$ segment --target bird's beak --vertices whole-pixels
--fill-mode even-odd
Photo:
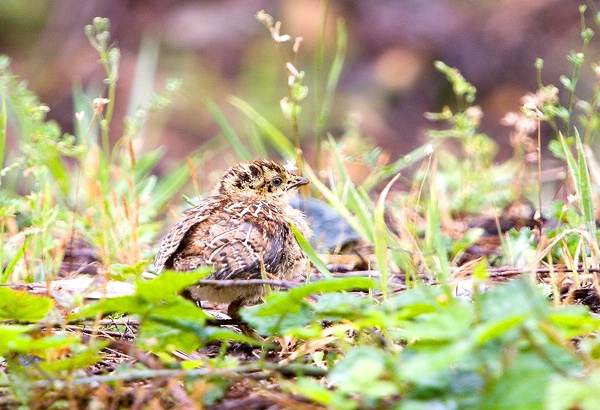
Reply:
[[[310,183],[310,179],[309,181],[307,178],[300,176],[298,176],[296,182],[292,183],[289,187],[289,188],[298,187],[296,186],[306,185]]]

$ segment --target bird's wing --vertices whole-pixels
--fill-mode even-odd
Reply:
[[[216,271],[211,277],[222,280],[231,279],[261,279],[261,263],[266,272],[274,273],[281,262],[284,252],[285,232],[270,220],[253,221],[229,220],[214,225],[210,228],[211,240],[207,244],[205,257],[207,261],[216,267]]]
[[[186,235],[191,228],[205,220],[208,216],[207,212],[203,212],[203,208],[199,206],[190,209],[185,213],[183,218],[177,222],[177,224],[173,226],[164,238],[161,243],[160,249],[155,258],[154,264],[156,272],[160,273],[164,268],[166,263],[178,248]]]

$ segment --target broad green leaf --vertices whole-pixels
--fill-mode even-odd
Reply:
[[[587,375],[583,377],[573,377],[573,376],[554,378],[550,381],[545,398],[544,409],[549,410],[578,409],[585,410],[594,410],[600,408],[600,371],[596,370],[591,375]]]
[[[382,307],[390,314],[394,314],[403,319],[409,319],[421,315],[435,312],[441,308],[440,300],[447,297],[440,287],[433,287],[419,286],[419,287],[406,290],[382,302]]]
[[[260,316],[266,316],[282,314],[288,312],[293,313],[297,312],[300,305],[304,302],[304,298],[313,294],[333,292],[346,291],[356,289],[364,290],[376,287],[374,280],[366,278],[354,277],[347,277],[345,278],[335,278],[322,280],[294,288],[285,293],[278,293],[274,294],[266,300],[264,304],[260,306]]]
[[[310,378],[304,377],[300,377],[296,384],[289,386],[295,393],[312,401],[323,405],[329,408],[343,410],[353,410],[357,408],[359,404],[354,400],[345,398],[344,395],[332,390],[320,383]]]
[[[277,303],[265,306],[266,304],[253,307],[246,307],[241,309],[240,314],[243,320],[247,322],[261,334],[266,335],[272,335],[284,333],[292,331],[297,328],[307,326],[315,321],[314,313],[305,301],[295,302],[290,305],[290,299],[286,298],[284,293],[274,293],[267,299],[267,303],[272,302]],[[274,306],[278,306],[281,308],[278,312]]]
[[[33,329],[33,326],[15,325],[0,325],[0,356],[4,356],[11,350],[10,346],[14,346],[15,341],[28,338],[25,334]]]
[[[572,338],[596,332],[600,329],[600,318],[591,315],[587,306],[579,305],[567,305],[565,306],[561,306],[552,310],[548,317],[551,323],[555,325],[558,329],[564,333],[565,337]]]
[[[372,299],[360,296],[350,293],[328,293],[320,296],[313,309],[321,318],[342,318],[350,320],[354,320],[355,318],[362,317],[371,310],[375,310]]]
[[[360,277],[345,277],[343,278],[335,278],[322,280],[291,289],[288,293],[291,297],[296,299],[303,298],[312,294],[321,293],[355,290],[366,290],[375,288],[376,282],[372,279]]]
[[[517,410],[526,409],[543,409],[544,396],[549,382],[553,374],[552,367],[533,352],[524,352],[513,358],[507,370],[502,373],[500,377],[488,384],[480,396],[480,403],[475,407],[480,410],[511,409]]]
[[[467,338],[459,339],[450,343],[437,345],[435,344],[415,349],[412,347],[407,348],[399,357],[397,364],[397,369],[398,373],[402,379],[422,383],[426,383],[429,378],[436,373],[449,369],[455,366],[467,357],[471,356],[474,352],[475,344]]]
[[[407,339],[414,339],[419,341],[418,344],[436,343],[465,338],[469,335],[474,323],[474,312],[472,303],[450,303],[437,309],[433,313],[421,315],[412,320],[404,322],[399,334],[403,335]]]
[[[31,295],[26,292],[13,290],[5,287],[0,287],[0,320],[11,320],[19,322],[33,322],[41,320],[48,314],[54,305],[54,301],[47,297]]]
[[[386,379],[389,371],[388,357],[383,351],[372,347],[362,346],[353,349],[341,360],[334,365],[328,376],[328,380],[335,385],[338,390],[342,392],[359,394],[369,398],[380,398],[392,395],[398,393],[398,386],[394,383]]]
[[[530,316],[526,314],[511,316],[487,323],[480,327],[474,330],[475,341],[479,344],[483,344],[493,339],[498,338],[514,328],[523,324]]]
[[[542,318],[547,316],[550,311],[550,307],[548,302],[540,290],[532,285],[528,276],[522,276],[512,281],[493,287],[488,291],[482,294],[476,302],[481,313],[481,319],[485,322],[494,322],[521,315]]]
[[[159,350],[171,351],[179,349],[189,352],[193,351],[203,346],[210,341],[236,341],[253,345],[259,344],[256,340],[225,328],[205,326],[205,317],[207,314],[197,307],[194,308],[200,316],[196,318],[182,317],[155,313],[165,313],[163,312],[154,312],[149,315],[141,328],[139,337],[141,343],[153,351],[161,351]],[[174,306],[174,311],[178,308]]]
[[[143,314],[147,312],[148,308],[148,302],[139,297],[131,295],[132,296],[123,296],[112,298],[104,299],[86,306],[77,312],[67,316],[67,321],[71,321],[84,318],[90,318],[94,317],[98,314],[102,314],[104,315],[112,313],[135,314]]]
[[[35,338],[28,335],[23,335],[14,339],[7,344],[7,346],[12,352],[25,353],[34,353],[40,356],[46,356],[54,349],[63,349],[68,348],[79,343],[79,337],[72,335],[52,334],[49,336]]]
[[[207,267],[198,269],[192,272],[184,272],[166,271],[162,273],[154,279],[149,281],[140,280],[136,282],[136,294],[148,301],[158,301],[175,296],[186,288],[209,275],[214,269]]]

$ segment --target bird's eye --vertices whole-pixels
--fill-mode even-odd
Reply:
[[[275,178],[272,180],[272,184],[275,188],[276,187],[280,186],[283,182],[284,181],[280,178]]]

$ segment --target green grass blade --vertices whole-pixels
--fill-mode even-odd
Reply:
[[[373,243],[374,234],[372,220],[372,201],[362,189],[356,187],[352,181],[349,175],[339,152],[335,149],[336,143],[332,136],[329,134],[329,143],[332,148],[331,152],[334,157],[337,170],[344,185],[341,197],[346,198],[345,205],[348,210],[357,216],[361,225],[363,226],[368,235],[369,242]]]
[[[374,210],[374,228],[375,234],[374,241],[375,253],[379,270],[381,277],[381,286],[384,297],[387,297],[388,291],[388,279],[389,275],[388,256],[387,229],[385,221],[385,199],[394,182],[399,178],[400,174],[397,174],[386,186],[379,197]]]
[[[268,158],[268,152],[259,131],[255,123],[250,123],[248,129],[249,127],[248,134],[248,138],[252,147],[258,158]]]
[[[228,143],[229,145],[234,151],[237,157],[242,161],[248,161],[252,159],[252,157],[237,134],[216,104],[211,99],[206,99],[205,104],[212,115]]]
[[[361,185],[362,189],[367,192],[368,192],[383,181],[389,178],[403,170],[422,160],[425,156],[425,151],[429,144],[426,144],[414,150],[391,164],[385,166],[368,176]]]
[[[360,236],[371,243],[371,237],[366,229],[339,199],[337,195],[333,192],[324,184],[320,181],[310,166],[305,163],[303,169],[305,176],[311,180],[311,185],[320,192],[327,201],[351,226]]]
[[[325,128],[330,115],[337,86],[344,64],[347,47],[347,32],[344,20],[340,18],[337,22],[337,50],[333,62],[329,71],[322,104],[317,121],[317,133],[320,135]]]
[[[578,182],[579,186],[578,191],[580,198],[584,219],[593,238],[596,238],[596,231],[595,210],[593,198],[592,187],[590,176],[584,149],[580,136],[576,128],[575,131],[575,136],[576,146],[578,153]]]
[[[295,147],[292,142],[280,131],[264,117],[257,112],[251,105],[237,97],[232,96],[227,100],[234,106],[255,123],[275,149],[286,159],[293,159],[296,155]]]
[[[578,167],[575,159],[571,152],[570,148],[567,143],[566,138],[560,133],[559,137],[562,148],[566,159],[569,172],[573,180],[576,189],[579,189],[580,184],[579,179]]]
[[[432,253],[434,260],[435,272],[437,280],[442,283],[450,274],[450,263],[448,259],[448,251],[446,247],[441,228],[441,220],[438,193],[438,189],[435,183],[435,179],[433,176],[430,184],[430,194],[427,203],[427,211],[426,242],[428,247],[427,251]]]
[[[27,236],[24,241],[20,249],[16,253],[13,258],[9,261],[8,265],[1,272],[0,279],[0,283],[4,284],[8,281],[14,269],[19,261],[24,257],[27,250],[31,241],[32,236]]]
[[[3,169],[5,149],[6,138],[7,134],[7,114],[5,94],[2,92],[2,101],[1,99],[2,108],[0,112],[0,170]]]
[[[318,256],[312,247],[299,230],[292,224],[290,224],[296,239],[302,249],[306,254],[310,261],[317,269],[320,272],[327,278],[333,278],[333,276],[329,270],[323,262]]]

